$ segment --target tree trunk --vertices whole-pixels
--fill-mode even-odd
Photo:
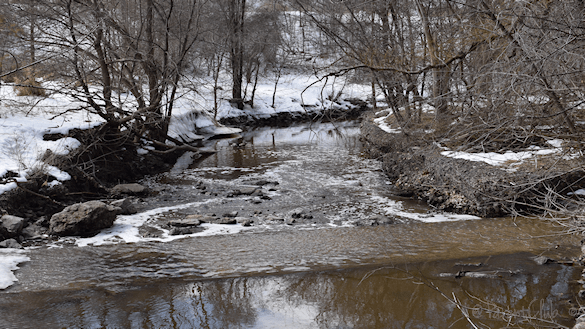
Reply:
[[[448,108],[447,95],[449,91],[449,87],[450,69],[446,66],[441,66],[442,62],[438,56],[438,49],[433,35],[431,32],[428,20],[427,13],[425,12],[420,0],[416,0],[417,9],[420,15],[430,59],[433,67],[432,71],[433,87],[433,95],[435,110],[435,118],[439,121],[443,121],[446,119],[448,112]]]
[[[244,101],[242,95],[243,65],[243,42],[244,24],[245,0],[230,0],[230,18],[232,27],[231,46],[231,51],[232,81],[233,79],[232,88],[232,102],[236,105],[238,109],[243,109]]]

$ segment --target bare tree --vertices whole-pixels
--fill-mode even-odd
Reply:
[[[110,128],[115,130],[128,129],[138,138],[146,138],[162,144],[167,138],[167,130],[182,73],[185,68],[189,53],[198,35],[199,14],[200,4],[197,0],[140,0],[120,2],[93,0],[47,0],[35,2],[37,7],[50,22],[42,33],[43,43],[55,49],[55,61],[65,59],[69,64],[68,70],[63,71],[62,79],[74,79],[76,85],[71,85],[71,95],[86,102],[89,109],[107,121]],[[120,98],[120,94],[128,91],[131,97]]]
[[[227,20],[230,32],[230,60],[232,72],[232,101],[239,109],[243,109],[244,102],[242,86],[243,76],[244,52],[244,25],[246,10],[246,0],[226,0],[228,1],[226,14],[228,19]]]

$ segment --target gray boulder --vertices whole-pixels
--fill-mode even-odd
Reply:
[[[173,220],[169,221],[169,225],[171,226],[178,227],[189,227],[198,226],[202,223],[201,222],[198,218],[192,217],[185,217],[187,218]]]
[[[5,215],[0,218],[1,225],[0,226],[0,234],[4,235],[4,236],[9,238],[18,236],[22,230],[26,221],[25,219],[20,217],[8,215]]]
[[[238,211],[231,211],[233,212],[223,214],[222,217],[225,217],[234,218],[238,216]]]
[[[97,232],[102,229],[107,228],[112,226],[117,214],[120,210],[120,208],[109,205],[99,201],[91,201],[83,203],[75,204],[65,208],[62,212],[54,214],[51,218],[50,223],[50,233],[55,235],[64,236],[78,235],[83,236],[89,236]]]
[[[1,241],[0,244],[0,248],[8,248],[19,249],[23,249],[23,247],[14,239],[6,239],[8,240]]]

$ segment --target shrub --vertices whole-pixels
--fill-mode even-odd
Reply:
[[[37,81],[35,73],[26,72],[24,79],[19,77],[15,78],[15,82],[16,86],[14,88],[18,96],[42,96],[42,97],[46,96],[45,90],[42,88],[41,83]]]

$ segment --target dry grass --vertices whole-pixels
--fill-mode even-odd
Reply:
[[[15,86],[14,88],[16,92],[17,96],[34,96],[45,97],[46,95],[45,89],[43,89],[41,84],[42,83],[38,82],[36,74],[33,72],[29,71],[24,73],[24,77],[15,77]]]

